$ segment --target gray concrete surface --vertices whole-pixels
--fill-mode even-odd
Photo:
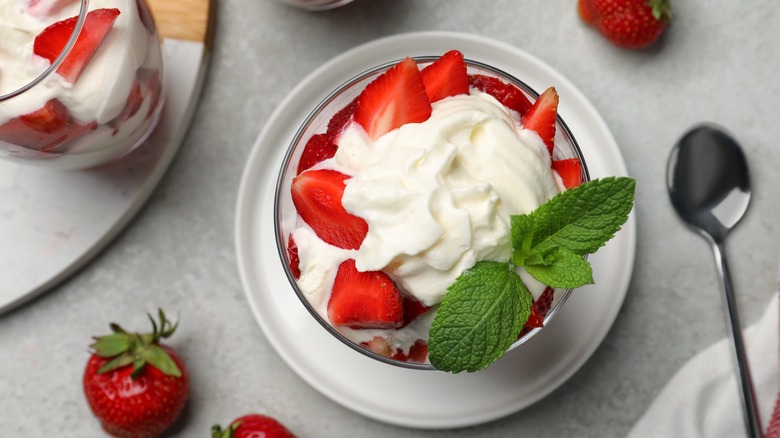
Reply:
[[[692,0],[674,2],[674,24],[656,47],[635,53],[614,48],[578,19],[575,0],[478,1],[474,0],[360,0],[332,12],[310,13],[268,1],[219,0],[212,66],[191,129],[172,167],[140,215],[114,243],[81,272],[40,298],[0,318],[0,436],[101,437],[101,430],[85,404],[80,383],[91,335],[106,333],[108,321],[121,321],[124,326],[146,328],[146,312],[161,307],[179,314],[182,324],[173,344],[190,364],[193,391],[186,413],[168,436],[185,437],[209,436],[209,427],[250,411],[270,413],[302,437],[507,437],[623,437],[668,379],[689,357],[726,335],[714,263],[706,242],[681,226],[667,199],[664,182],[667,154],[678,137],[693,124],[708,120],[727,126],[745,147],[753,175],[755,196],[749,213],[728,242],[735,285],[746,324],[757,319],[776,289],[780,241],[775,220],[780,214],[780,160],[778,110],[780,103],[780,5],[770,0],[745,2]],[[234,213],[240,176],[250,150],[265,120],[299,80],[329,59],[357,45],[387,35],[418,30],[446,30],[478,34],[514,45],[549,63],[579,87],[601,113],[617,139],[632,176],[637,179],[638,250],[633,278],[625,303],[610,333],[590,360],[566,383],[535,405],[503,419],[468,429],[440,431],[411,430],[369,420],[325,398],[290,370],[265,339],[250,310],[239,280],[233,239]]]

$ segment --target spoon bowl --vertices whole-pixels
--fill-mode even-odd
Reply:
[[[721,278],[724,308],[730,336],[735,369],[739,379],[744,417],[749,437],[761,437],[762,433],[742,333],[742,329],[730,275],[725,255],[725,239],[729,232],[745,214],[751,197],[750,180],[746,158],[737,142],[723,130],[713,125],[700,125],[687,132],[674,147],[669,158],[667,172],[667,187],[672,204],[682,220],[710,242]]]
[[[727,234],[739,221],[747,210],[751,194],[749,173],[746,160],[741,148],[733,138],[720,129],[712,125],[701,125],[691,130],[683,136],[673,150],[669,160],[668,175],[668,189],[673,206],[684,221],[697,231],[715,240],[724,240]]]

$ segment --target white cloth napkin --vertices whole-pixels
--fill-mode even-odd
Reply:
[[[747,436],[739,396],[739,389],[733,366],[732,356],[728,339],[724,339],[695,356],[679,370],[667,384],[629,434],[630,438],[662,437],[703,438],[735,438]],[[780,437],[780,410],[775,413],[780,387],[780,327],[779,323],[780,307],[777,293],[775,294],[760,321],[744,332],[746,347],[754,384],[761,423],[765,432],[772,420],[772,427],[766,438]]]

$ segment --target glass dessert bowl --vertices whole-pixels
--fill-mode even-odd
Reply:
[[[120,158],[136,148],[146,139],[158,121],[163,103],[162,82],[162,56],[155,24],[144,0],[25,0],[5,3],[0,9],[0,138],[0,156],[20,163],[63,169],[89,168]]]
[[[275,232],[279,255],[293,290],[313,317],[338,340],[366,356],[390,365],[423,370],[435,370],[428,357],[428,334],[447,289],[463,272],[482,260],[506,261],[510,253],[510,214],[526,214],[561,191],[589,180],[587,167],[574,137],[553,108],[552,132],[537,123],[555,91],[540,94],[512,75],[452,51],[444,55],[409,58],[380,65],[347,80],[316,106],[301,125],[288,148],[277,182],[275,201]],[[547,288],[521,270],[517,270],[533,297],[530,316],[507,351],[522,345],[553,320],[572,290]],[[417,70],[431,110],[427,112],[405,90]],[[465,64],[465,86],[461,73],[454,90],[446,73],[452,62]],[[518,148],[509,154],[494,139],[505,140]],[[521,127],[521,120],[540,131]],[[369,86],[374,88],[369,97],[363,97]],[[405,95],[400,99],[386,96],[395,94]]]

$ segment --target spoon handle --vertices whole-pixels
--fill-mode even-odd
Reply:
[[[763,436],[759,415],[742,334],[742,328],[727,262],[725,255],[725,248],[722,241],[715,241],[712,245],[716,261],[717,270],[721,277],[724,295],[723,300],[727,323],[730,329],[729,334],[731,342],[735,368],[740,381],[742,402],[748,436],[758,438]]]

